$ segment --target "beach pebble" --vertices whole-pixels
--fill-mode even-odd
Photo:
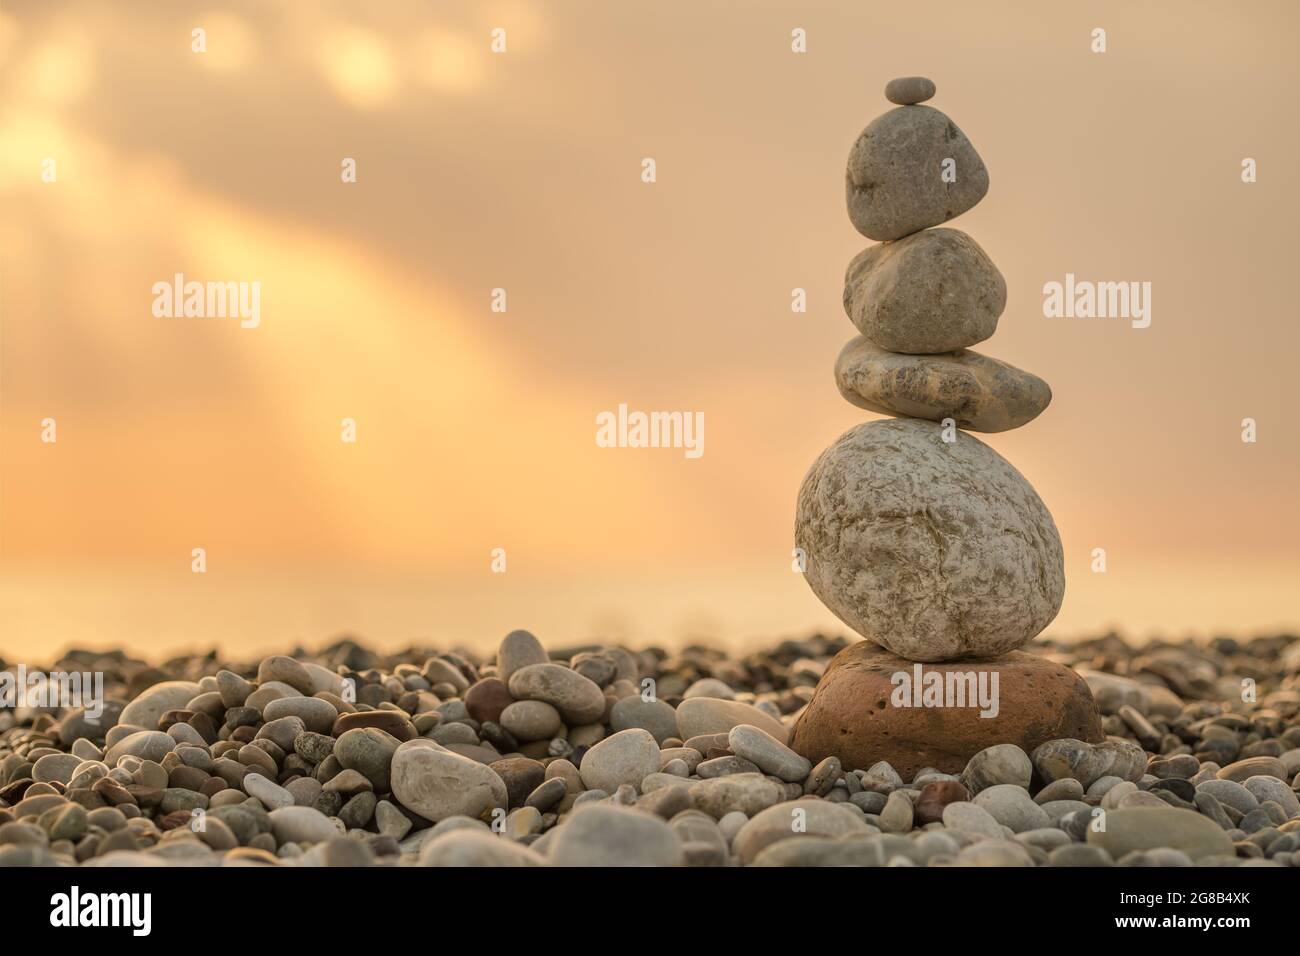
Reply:
[[[391,792],[402,805],[429,820],[437,822],[451,816],[464,815],[475,819],[497,808],[506,809],[508,797],[504,782],[490,767],[453,752],[430,740],[419,739],[402,743],[393,753],[391,765]]]
[[[777,804],[783,799],[783,790],[779,785],[759,773],[739,773],[690,783],[689,792],[696,808],[719,820],[731,813],[741,813],[749,817]]]
[[[552,705],[569,722],[579,724],[591,723],[604,716],[606,705],[605,698],[599,686],[587,678],[560,664],[548,663],[528,664],[512,672],[508,684],[509,691],[516,700],[538,700]]]
[[[958,431],[955,442],[944,441],[940,425],[913,419],[892,419],[869,422],[851,429],[822,454],[805,478],[799,494],[795,541],[808,557],[805,578],[816,595],[859,634],[912,661],[940,661],[965,656],[994,656],[1014,650],[1035,637],[1055,616],[1064,594],[1063,553],[1054,521],[1032,487],[1004,458],[972,436]],[[963,542],[958,561],[943,542],[958,538]]]
[[[936,87],[933,81],[925,77],[917,76],[910,76],[891,79],[885,86],[885,97],[889,102],[901,105],[911,105],[921,103],[933,97],[936,92]]]
[[[959,428],[980,432],[999,432],[1023,426],[1043,411],[1051,400],[1051,390],[1044,381],[1007,363],[967,350],[938,355],[900,355],[883,349],[859,335],[844,347],[835,363],[836,382],[842,396],[853,405],[878,413],[942,422],[951,418]]]
[[[1019,786],[1011,784],[998,784],[981,790],[973,799],[973,803],[987,811],[998,823],[1009,828],[1016,833],[1048,827],[1052,821],[1046,812],[1031,799],[1027,791]]]
[[[857,832],[865,832],[866,823],[851,810],[842,806],[813,798],[802,798],[772,806],[754,815],[739,831],[734,838],[732,848],[744,863],[749,863],[767,846],[782,840],[821,836],[838,837]]]
[[[497,654],[497,671],[500,679],[507,682],[515,672],[529,665],[549,663],[550,659],[545,649],[535,636],[524,630],[516,630],[507,634],[500,643]]]
[[[846,197],[850,221],[861,234],[878,241],[894,240],[954,218],[977,204],[987,192],[990,180],[983,162],[965,134],[945,114],[928,106],[896,107],[877,118],[863,130],[850,151],[846,173]]]
[[[1122,807],[1106,812],[1104,829],[1088,829],[1087,843],[1103,848],[1116,860],[1135,850],[1147,850],[1165,847],[1180,850],[1193,860],[1213,854],[1232,854],[1232,839],[1212,820],[1193,811],[1170,808]]]
[[[294,806],[281,806],[270,811],[269,816],[273,834],[278,844],[291,843],[314,843],[330,839],[339,834],[338,828],[323,814],[313,808]]]
[[[736,756],[750,761],[764,772],[778,777],[788,782],[799,782],[804,780],[812,770],[811,763],[760,728],[745,723],[734,727],[728,732],[729,747]]]
[[[533,867],[546,865],[546,859],[533,850],[516,842],[478,830],[456,829],[425,841],[419,854],[418,865],[425,867]]]
[[[550,846],[549,861],[556,866],[595,867],[678,866],[684,863],[684,855],[680,841],[671,827],[657,816],[631,809],[599,804],[594,804],[575,811],[572,816],[557,832]]]
[[[616,733],[596,744],[583,757],[579,769],[584,785],[589,789],[602,789],[612,793],[625,783],[640,792],[643,778],[660,770],[660,753],[655,738],[646,730],[634,728]]]
[[[667,740],[679,737],[676,712],[670,705],[660,700],[645,700],[638,694],[619,699],[610,710],[610,724],[614,732],[637,728],[646,730],[653,735],[657,743],[661,745]]]
[[[191,699],[200,693],[199,684],[187,681],[165,681],[153,685],[127,704],[120,713],[118,723],[142,727],[149,730],[157,730],[160,718],[168,711],[184,709]]]
[[[943,810],[942,819],[944,826],[950,829],[1000,840],[1004,837],[1002,826],[986,809],[972,802],[956,802],[947,805]]]
[[[789,731],[780,721],[754,706],[743,702],[705,697],[695,697],[681,702],[676,709],[676,714],[681,736],[688,740],[697,736],[729,733],[733,727],[743,724],[752,725],[765,732],[782,744],[787,744],[789,737]]]

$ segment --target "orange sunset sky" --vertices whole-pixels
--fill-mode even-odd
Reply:
[[[939,85],[934,102],[968,134],[991,172],[987,198],[951,224],[974,236],[1007,278],[1008,306],[984,351],[1047,379],[1054,403],[1028,427],[984,439],[1030,479],[1056,518],[1066,551],[1067,598],[1049,634],[1071,638],[1112,626],[1135,638],[1294,628],[1300,566],[1294,366],[1300,326],[1294,294],[1299,7],[1293,3],[969,3],[581,2],[0,2],[0,657],[12,660],[84,644],[154,654],[217,645],[232,653],[321,643],[347,631],[384,648],[416,641],[486,649],[513,627],[529,627],[553,647],[595,639],[671,645],[696,637],[738,647],[840,626],[790,567],[796,489],[818,452],[867,414],[837,396],[831,366],[853,329],[840,304],[844,266],[869,243],[847,222],[844,161],[858,131],[886,108],[883,84],[894,75],[927,74]],[[155,318],[151,286],[179,272],[189,279],[261,282],[260,326],[244,330],[235,319]],[[1152,323],[1044,318],[1042,286],[1065,278],[1152,282]],[[706,452],[597,448],[595,415],[618,408],[704,412]],[[340,441],[342,418],[357,420],[356,444]],[[790,311],[793,288],[807,289],[807,313]],[[1107,573],[1089,570],[1095,547],[1107,549]],[[1093,28],[1107,29],[1107,52],[1090,51]],[[807,53],[791,52],[792,29],[807,30]],[[1244,417],[1257,420],[1258,442],[1241,442]],[[490,310],[492,289],[507,289],[507,312]],[[202,547],[208,572],[191,573],[191,549]],[[505,548],[507,573],[492,573],[492,549]],[[1245,157],[1257,160],[1258,182],[1240,180]],[[340,182],[346,157],[357,160],[357,183]],[[57,421],[57,443],[41,441],[44,418]],[[656,160],[657,182],[641,182],[644,158]],[[492,53],[492,29],[505,29],[506,52]],[[207,52],[191,51],[193,28],[205,30]]]

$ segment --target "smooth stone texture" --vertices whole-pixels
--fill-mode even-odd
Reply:
[[[1033,859],[1024,846],[1018,843],[1002,839],[993,839],[976,843],[962,849],[953,864],[960,867],[1029,867],[1034,865]]]
[[[270,702],[263,708],[263,719],[268,723],[284,717],[296,717],[301,720],[306,730],[321,734],[329,734],[339,715],[334,706],[325,700],[313,697],[285,697]]]
[[[546,859],[531,849],[513,841],[480,830],[456,829],[439,835],[423,843],[417,865],[424,867],[530,867],[546,865]]]
[[[845,311],[862,336],[880,348],[894,352],[918,355],[956,352],[988,339],[995,331],[1008,297],[1004,278],[982,248],[963,231],[942,228],[924,230],[897,241],[868,247],[851,261],[846,272],[843,300]]]
[[[641,728],[651,733],[659,744],[671,738],[678,738],[679,732],[675,710],[668,704],[660,700],[644,700],[637,694],[618,700],[610,710],[610,723],[614,731],[621,731],[634,728]]]
[[[644,777],[660,771],[660,751],[654,737],[646,730],[634,728],[616,733],[595,744],[583,757],[579,769],[583,783],[590,790],[605,790],[612,793],[626,783],[640,793]]]
[[[1019,427],[1039,415],[1051,401],[1051,390],[1044,381],[1008,364],[968,350],[938,355],[902,355],[886,351],[859,335],[846,344],[835,362],[835,377],[840,393],[850,404],[878,413],[940,422],[950,418],[961,428],[981,432],[1000,432]]]
[[[599,867],[678,866],[685,862],[682,846],[674,830],[657,816],[632,809],[593,803],[578,810],[557,831],[549,850],[549,861],[556,866]]]
[[[789,741],[789,731],[780,721],[754,706],[743,702],[706,697],[697,697],[684,700],[677,706],[676,713],[681,738],[688,739],[698,736],[717,734],[729,734],[732,728],[742,724],[754,725],[784,745]]]
[[[603,718],[606,706],[605,697],[599,685],[565,666],[552,663],[538,663],[524,666],[513,672],[508,682],[509,693],[518,700],[538,700],[552,704],[570,724],[587,724]]]
[[[999,709],[996,717],[980,718],[978,708],[895,707],[890,701],[896,688],[890,678],[897,672],[913,673],[913,664],[865,641],[849,645],[835,656],[795,727],[790,747],[813,762],[835,755],[846,769],[864,769],[883,758],[909,779],[927,767],[954,774],[962,773],[977,754],[995,744],[1011,742],[1027,753],[1046,741],[1064,736],[1084,736],[1096,741],[1103,740],[1100,724],[1086,685],[1068,668],[1024,652],[1014,652],[996,663],[961,662],[928,666],[925,671],[960,672],[996,669],[999,676]],[[987,782],[1019,782],[1019,778],[991,780]]]
[[[499,678],[508,683],[510,677],[517,671],[524,667],[535,664],[548,663],[550,659],[545,649],[535,636],[525,630],[516,630],[507,634],[502,640],[498,648],[497,659],[497,669]]]
[[[139,731],[129,735],[109,748],[104,763],[114,767],[123,756],[133,756],[148,760],[159,761],[175,748],[177,742],[167,734],[159,731]]]
[[[246,775],[243,780],[243,787],[246,793],[256,798],[270,810],[296,805],[294,797],[290,792],[262,774],[254,772]]]
[[[369,779],[379,793],[390,790],[390,773],[391,761],[401,743],[395,737],[377,728],[365,727],[346,731],[335,741],[333,755],[344,768],[356,770]]]
[[[1220,769],[1216,776],[1221,779],[1245,784],[1251,777],[1259,775],[1271,776],[1281,780],[1287,777],[1285,765],[1278,758],[1265,756],[1258,756],[1239,760]]]
[[[391,792],[403,806],[434,822],[458,815],[480,818],[496,808],[506,809],[508,799],[506,786],[499,775],[488,766],[453,752],[430,740],[422,738],[402,743],[393,754],[391,765]]]
[[[165,681],[149,687],[124,707],[118,719],[119,724],[140,726],[150,730],[157,730],[160,717],[168,711],[183,709],[200,691],[199,684],[187,681]]]
[[[948,804],[943,811],[942,822],[946,828],[999,840],[1004,838],[1002,826],[989,811],[973,802],[957,802]]]
[[[1193,860],[1216,854],[1230,854],[1234,852],[1231,838],[1212,820],[1193,811],[1171,808],[1120,808],[1106,812],[1105,829],[1100,831],[1089,828],[1086,839],[1088,844],[1102,847],[1117,861],[1129,852],[1167,847],[1181,851]]]
[[[936,87],[933,81],[925,77],[915,76],[894,78],[885,85],[885,97],[889,102],[901,105],[912,105],[921,103],[933,97],[936,92]]]
[[[987,811],[998,823],[1008,827],[1017,834],[1030,830],[1047,828],[1053,823],[1048,814],[1032,800],[1026,790],[1013,784],[997,784],[982,790],[974,796],[973,803]]]
[[[558,710],[550,704],[542,701],[527,700],[513,702],[503,709],[500,716],[500,725],[519,741],[525,742],[550,739],[557,733],[563,721]]]
[[[298,842],[315,843],[331,839],[339,835],[339,831],[323,813],[311,807],[287,806],[271,810],[269,814],[272,830],[278,843]]]
[[[728,736],[730,748],[736,756],[750,761],[763,771],[789,782],[802,782],[811,772],[812,764],[766,732],[752,725],[742,724],[732,728]]]
[[[1290,786],[1276,777],[1264,775],[1256,775],[1246,779],[1243,786],[1262,804],[1270,800],[1280,806],[1289,819],[1300,816],[1300,800]]]
[[[492,677],[480,680],[470,687],[464,697],[464,702],[470,717],[481,724],[487,722],[500,723],[501,714],[513,701],[505,682],[498,678]]]
[[[924,105],[908,105],[891,110],[872,121],[859,136],[850,151],[846,172],[846,198],[850,220],[861,234],[878,241],[893,240],[949,220],[972,208],[988,193],[989,176],[981,158],[967,137],[944,113]],[[956,182],[943,182],[944,162],[954,160]]]
[[[805,477],[798,496],[795,542],[807,556],[805,578],[816,595],[844,622],[864,636],[914,662],[1006,654],[1031,641],[1056,615],[1064,594],[1063,552],[1055,523],[1032,487],[1004,458],[969,434],[957,431],[954,442],[944,442],[942,426],[911,418],[867,422],[848,431],[820,456]]]
[[[857,832],[865,832],[866,824],[856,812],[849,808],[815,798],[805,798],[778,804],[761,811],[750,819],[734,837],[732,849],[745,863],[750,863],[766,847],[781,840],[811,837],[838,837]]]
[[[1020,747],[1013,744],[996,744],[980,751],[970,758],[961,774],[961,782],[973,793],[978,793],[986,788],[1003,784],[1012,784],[1024,789],[1028,788],[1032,779],[1033,767],[1028,754]]]

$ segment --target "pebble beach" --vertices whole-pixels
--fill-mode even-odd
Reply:
[[[527,631],[514,631],[488,656],[423,648],[382,655],[348,639],[318,650],[239,663],[204,654],[151,663],[117,653],[70,651],[47,671],[103,674],[104,699],[95,707],[11,706],[0,711],[0,866],[382,866],[909,866],[1296,866],[1300,855],[1300,638],[1287,636],[1132,647],[1113,635],[1066,645],[1040,639],[1036,659],[1072,669],[1084,681],[1102,731],[1097,743],[1063,736],[1025,748],[1023,735],[969,707],[943,716],[970,755],[957,764],[947,752],[936,766],[909,766],[917,748],[897,751],[880,714],[910,720],[908,709],[863,705],[858,743],[869,756],[851,762],[801,753],[811,702],[841,661],[872,650],[868,644],[816,636],[738,657],[710,649],[549,648]]]

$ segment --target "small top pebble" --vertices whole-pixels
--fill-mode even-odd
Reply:
[[[921,103],[932,98],[936,92],[936,87],[933,81],[924,77],[900,77],[892,80],[885,86],[885,96],[890,102],[901,105],[911,105]]]

